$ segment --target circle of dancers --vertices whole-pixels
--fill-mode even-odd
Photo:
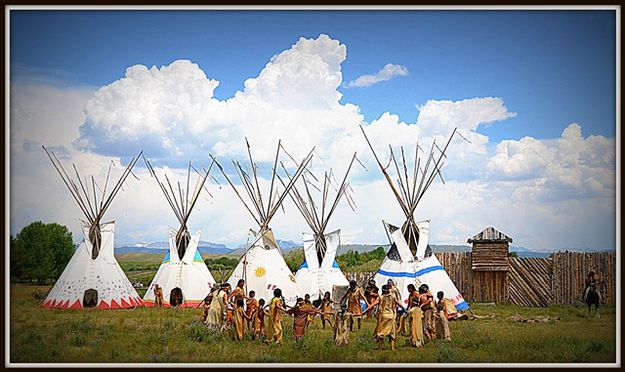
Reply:
[[[330,292],[312,303],[307,293],[304,298],[298,297],[294,306],[287,305],[280,289],[276,288],[268,304],[264,299],[257,299],[254,290],[245,293],[245,281],[241,278],[234,289],[227,283],[213,286],[210,292],[198,306],[202,308],[201,323],[211,329],[222,333],[232,329],[236,340],[241,341],[249,334],[253,340],[259,339],[268,344],[281,344],[283,340],[283,323],[285,315],[293,316],[293,336],[296,341],[302,340],[311,322],[318,316],[321,320],[322,329],[326,329],[326,324],[333,329],[334,344],[338,346],[349,344],[350,334],[355,329],[360,330],[363,317],[376,319],[374,337],[377,342],[377,349],[385,349],[385,339],[391,350],[395,350],[398,336],[402,335],[406,337],[406,345],[419,348],[438,339],[450,341],[451,335],[448,321],[462,318],[449,299],[445,298],[443,292],[437,292],[435,296],[431,293],[427,284],[422,284],[417,288],[414,283],[407,286],[409,297],[403,304],[399,290],[391,278],[379,290],[374,280],[369,280],[364,290],[353,280],[338,303],[331,298]]]

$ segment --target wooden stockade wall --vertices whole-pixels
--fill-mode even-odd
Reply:
[[[553,303],[565,305],[573,304],[577,301],[581,301],[582,293],[585,287],[585,279],[590,270],[594,270],[602,279],[599,289],[603,297],[604,302],[608,304],[614,304],[616,301],[616,252],[596,253],[558,252],[553,254],[553,278],[552,282],[553,290]]]
[[[462,295],[469,302],[507,302],[528,307],[542,307],[552,305],[570,305],[580,302],[587,274],[592,269],[601,276],[602,282],[599,288],[605,304],[616,304],[616,252],[581,253],[577,252],[556,252],[549,258],[527,258],[511,257],[509,261],[509,269],[506,280],[498,274],[506,273],[495,272],[491,273],[477,272],[478,275],[493,274],[494,278],[478,277],[471,269],[471,252],[444,252],[435,254]],[[362,286],[366,285],[366,281],[374,276],[376,272],[363,272],[361,273],[345,273],[348,279],[354,279]],[[504,282],[507,289],[503,289]]]
[[[552,260],[548,258],[520,258],[510,257],[509,288],[508,301],[513,304],[530,307],[541,307],[548,306],[553,303],[552,280]]]

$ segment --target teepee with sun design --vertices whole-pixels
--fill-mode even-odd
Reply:
[[[252,244],[246,244],[246,250],[227,282],[234,287],[241,278],[246,281],[245,291],[254,290],[258,299],[264,298],[267,303],[273,296],[274,288],[280,288],[286,303],[293,304],[297,296],[296,281],[295,277],[287,265],[269,224],[292,187],[311,161],[314,147],[308,154],[297,168],[294,174],[281,192],[274,188],[277,174],[277,164],[282,146],[279,140],[273,168],[270,187],[267,200],[265,202],[261,195],[258,179],[257,164],[253,161],[249,144],[246,137],[247,147],[251,169],[251,175],[245,171],[240,163],[233,161],[234,167],[240,179],[242,186],[249,198],[250,206],[241,195],[220,164],[216,162],[218,167],[241,201],[259,227],[258,233],[252,229]]]

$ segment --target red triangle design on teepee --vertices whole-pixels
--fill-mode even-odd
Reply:
[[[51,303],[49,305],[50,308],[52,308],[56,307],[56,299],[53,299]]]
[[[102,309],[109,309],[110,307],[103,299],[97,306],[97,308]]]
[[[82,308],[82,306],[79,299],[78,299],[68,308],[73,309],[78,309]]]
[[[141,307],[146,306],[146,302],[142,300],[139,296],[137,299],[138,306]]]
[[[113,299],[112,298],[110,308],[113,309],[119,309],[120,307],[120,305]]]
[[[60,304],[61,309],[62,308],[66,308],[65,309],[69,307],[69,302],[70,300],[69,299],[64,302]]]
[[[49,299],[45,301],[44,302],[44,303],[40,306],[45,308],[49,307],[50,301]]]
[[[121,301],[121,307],[124,308],[128,308],[133,306],[127,302],[122,298]]]

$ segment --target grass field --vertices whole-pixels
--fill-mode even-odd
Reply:
[[[183,362],[206,363],[216,362],[363,363],[387,362],[468,363],[506,362],[523,363],[616,363],[616,310],[614,306],[603,307],[601,319],[587,318],[585,309],[573,307],[527,308],[508,305],[493,307],[473,305],[473,313],[487,317],[469,321],[451,322],[452,342],[436,341],[419,350],[404,346],[405,337],[399,335],[397,351],[374,350],[375,343],[372,337],[374,321],[365,319],[362,330],[351,333],[349,347],[336,348],[333,344],[331,329],[322,330],[318,319],[311,325],[303,341],[297,343],[292,340],[292,320],[288,317],[284,320],[285,338],[283,345],[265,345],[257,340],[234,341],[231,334],[217,335],[199,324],[200,309],[142,308],[126,310],[60,310],[39,308],[40,297],[49,287],[12,286],[10,296],[10,362],[15,363],[71,363],[75,362],[86,363],[174,363]],[[526,316],[546,315],[560,317],[560,320],[543,323],[524,323],[506,319],[516,313]]]

